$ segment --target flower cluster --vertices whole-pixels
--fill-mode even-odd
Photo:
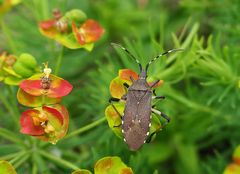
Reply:
[[[133,174],[133,172],[131,168],[126,166],[119,157],[115,156],[113,157],[105,157],[97,161],[94,168],[94,174],[108,174],[106,173],[113,174]],[[92,174],[89,170],[81,169],[79,170],[75,171],[71,174]]]
[[[34,74],[40,72],[40,68],[38,66],[36,60],[32,55],[25,53],[23,53],[18,57],[14,55],[9,54],[9,56],[6,52],[2,52],[4,53],[0,54],[0,80],[9,85],[19,85],[20,82],[25,79],[28,78]]]
[[[224,173],[222,174],[236,174],[240,173],[240,144],[235,150],[233,154],[232,158],[234,162],[228,165],[224,171]]]
[[[89,51],[91,51],[93,47],[95,42],[103,35],[104,31],[104,30],[95,20],[91,19],[87,19],[85,13],[80,10],[76,9],[74,9],[64,14],[63,16],[59,10],[54,10],[53,13],[54,18],[40,22],[39,25],[40,32],[45,36],[51,39],[53,39],[65,46],[71,49],[84,48]]]
[[[71,92],[72,88],[71,84],[65,80],[59,77],[55,76],[51,74],[51,70],[46,63],[43,73],[34,75],[28,79],[21,82],[19,88],[17,95],[18,100],[23,106],[33,107],[33,109],[29,109],[22,113],[20,120],[21,128],[21,133],[30,135],[42,140],[50,142],[54,144],[61,138],[66,134],[68,128],[69,118],[67,109],[63,105],[59,104],[62,97],[67,95]]]
[[[115,98],[120,99],[119,103],[114,103],[114,105],[118,112],[120,113],[121,117],[119,115],[116,111],[112,106],[112,105],[107,106],[106,110],[105,111],[105,115],[107,119],[108,123],[109,126],[118,137],[123,138],[123,135],[121,130],[122,118],[121,118],[123,114],[125,106],[125,101],[121,100],[122,95],[123,97],[127,92],[127,90],[123,83],[127,83],[129,86],[133,83],[132,82],[130,78],[131,77],[135,80],[139,79],[138,78],[138,74],[135,72],[131,70],[127,69],[120,69],[119,72],[118,76],[111,81],[110,86],[110,92],[112,97]],[[150,135],[151,135],[161,129],[161,123],[159,119],[156,115],[153,114],[152,117],[150,131]],[[159,86],[163,83],[162,79],[155,87],[155,88]],[[149,84],[151,85],[151,81]]]

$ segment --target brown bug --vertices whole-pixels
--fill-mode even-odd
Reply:
[[[166,124],[171,120],[167,115],[160,111],[156,109],[152,108],[152,99],[164,99],[164,96],[156,96],[154,91],[151,89],[158,84],[159,80],[156,81],[150,85],[146,82],[147,76],[147,71],[150,64],[160,57],[169,53],[177,51],[182,51],[182,49],[173,49],[163,53],[153,58],[146,66],[144,70],[138,59],[133,56],[127,49],[118,44],[112,43],[113,46],[118,46],[131,56],[139,66],[140,71],[138,80],[134,80],[133,77],[130,77],[133,85],[129,86],[125,83],[124,86],[128,88],[128,92],[123,96],[122,95],[121,100],[125,100],[126,104],[124,110],[124,114],[122,117],[115,107],[112,102],[114,101],[118,101],[120,100],[112,97],[109,101],[115,110],[119,115],[122,119],[122,132],[124,136],[124,140],[127,144],[130,150],[137,151],[147,140],[150,142],[151,135],[149,135],[149,131],[151,126],[151,114],[152,112],[162,117],[167,120]]]

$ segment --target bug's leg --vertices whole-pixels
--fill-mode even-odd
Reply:
[[[124,82],[123,84],[125,88],[124,88],[126,93],[127,93],[129,86],[128,84]],[[126,95],[125,93],[124,97]]]
[[[130,81],[131,79],[132,83],[135,81],[133,77],[131,75],[130,77]]]
[[[170,121],[170,117],[167,116],[167,115],[160,111],[153,108],[152,109],[151,108],[152,112],[158,115],[163,117],[167,122],[167,125]]]
[[[114,107],[113,101],[118,102],[121,100],[117,98],[113,98],[113,97],[109,99],[109,102],[115,111],[119,116],[122,120],[122,116],[121,115],[115,106]]]
[[[122,96],[121,99],[122,100],[126,101],[127,99],[127,95],[126,94]]]
[[[128,84],[124,82],[123,84],[128,90],[129,86]]]
[[[157,132],[153,132],[153,133],[149,135],[150,136],[146,139],[146,143],[150,143],[152,139],[152,138],[156,133]]]
[[[165,96],[153,96],[152,99],[157,99],[161,100],[165,99]]]
[[[114,107],[113,101],[118,102],[120,101],[120,99],[116,98],[113,98],[113,97],[109,99],[109,102],[113,108],[120,118],[122,121],[122,116],[115,106]],[[122,100],[126,100],[126,95],[124,95],[121,97],[121,101]],[[120,124],[116,126],[112,126],[115,127],[119,127],[123,124]]]
[[[167,120],[168,121],[164,123],[161,127],[162,128],[166,126],[170,121],[170,118],[165,114],[153,108],[152,107],[152,112],[158,115],[163,117],[163,118]],[[146,143],[150,143],[152,139],[152,138],[156,133],[157,132],[152,132],[154,133],[150,134],[146,141]]]
[[[122,116],[121,115],[117,109],[114,105],[113,102],[116,101],[114,102],[118,102],[121,100],[117,98],[113,98],[113,97],[109,99],[109,102],[113,108],[120,118],[122,121]],[[120,127],[121,125],[122,124],[115,126],[112,127]]]
[[[156,89],[153,90],[153,95],[156,96],[157,96],[156,91]]]
[[[155,80],[157,81],[154,81],[150,87],[151,88],[152,88],[157,85],[160,80]]]

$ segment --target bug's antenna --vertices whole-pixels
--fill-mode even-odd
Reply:
[[[163,56],[164,55],[168,54],[172,52],[181,51],[185,50],[183,49],[174,49],[167,51],[161,54],[160,54],[151,60],[149,62],[146,66],[145,71],[146,69],[146,73],[148,69],[150,64],[152,63],[157,59]]]
[[[127,53],[130,57],[134,59],[137,64],[139,65],[140,71],[141,73],[142,69],[142,65],[141,65],[139,60],[132,55],[134,54],[131,53],[125,48],[119,44],[113,43],[110,44],[113,46],[118,46],[119,47]]]

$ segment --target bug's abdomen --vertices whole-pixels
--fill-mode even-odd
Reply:
[[[144,143],[148,136],[149,128],[151,120],[150,121],[151,111],[151,103],[152,93],[150,92],[146,92],[140,97],[136,96],[136,91],[129,91],[127,95],[126,107],[125,107],[123,119],[123,123],[122,128],[125,140],[131,150],[136,150],[140,148]]]

